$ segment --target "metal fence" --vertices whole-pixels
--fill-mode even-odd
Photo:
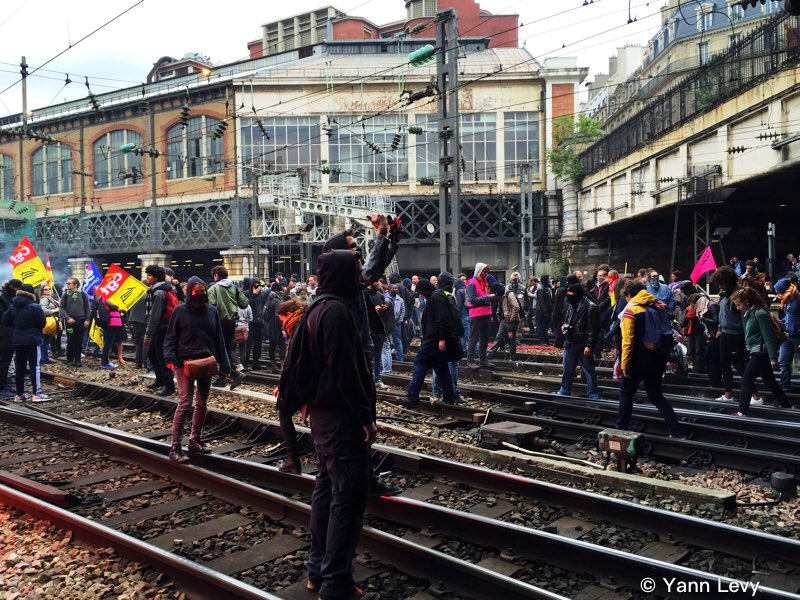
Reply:
[[[780,13],[707,64],[699,68],[697,72],[656,98],[632,118],[594,144],[581,154],[585,175],[594,173],[611,163],[652,142],[669,131],[691,120],[774,75],[797,65],[800,58],[800,41],[798,37],[798,25],[800,18],[784,13]]]

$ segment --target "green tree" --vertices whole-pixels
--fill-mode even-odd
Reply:
[[[552,172],[559,178],[577,183],[583,178],[584,170],[576,146],[590,143],[600,138],[603,134],[601,122],[581,113],[578,118],[577,122],[570,116],[561,116],[553,121],[553,145],[547,152],[546,156]]]

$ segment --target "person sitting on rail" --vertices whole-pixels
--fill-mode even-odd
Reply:
[[[215,356],[220,373],[230,373],[231,367],[217,308],[209,305],[206,284],[198,277],[194,276],[189,279],[187,288],[189,295],[186,303],[176,306],[169,321],[163,348],[165,361],[169,369],[175,370],[178,385],[179,401],[172,423],[172,440],[169,458],[182,464],[190,459],[184,454],[181,444],[185,417],[191,411],[191,425],[188,447],[189,454],[208,452],[202,444],[201,438],[202,428],[205,419],[212,378],[212,373],[205,374],[194,371],[187,361]],[[193,395],[195,402],[192,408]]]
[[[587,396],[591,399],[599,399],[600,395],[598,390],[594,356],[595,345],[599,342],[598,338],[599,318],[597,305],[589,299],[583,286],[579,282],[569,286],[566,295],[568,305],[562,327],[562,332],[564,336],[563,367],[561,386],[557,394],[563,396],[570,395],[575,368],[579,363],[586,380]]]
[[[734,293],[731,297],[731,301],[743,315],[745,344],[749,353],[749,358],[741,377],[739,404],[739,409],[733,416],[747,416],[752,400],[752,387],[756,377],[760,376],[765,385],[772,391],[777,405],[786,408],[791,408],[791,404],[776,380],[773,372],[778,366],[778,341],[768,309],[757,289],[746,287]]]
[[[632,414],[635,394],[640,383],[644,382],[647,397],[657,408],[665,420],[670,437],[684,439],[688,435],[680,428],[675,412],[661,391],[663,376],[665,372],[668,355],[664,352],[648,347],[645,343],[648,322],[656,319],[647,319],[647,311],[652,309],[664,311],[666,307],[658,306],[655,297],[646,290],[644,284],[637,280],[631,280],[626,285],[624,291],[628,304],[624,311],[621,323],[622,351],[620,362],[622,382],[620,388],[619,410],[616,428],[624,430],[628,429]]]

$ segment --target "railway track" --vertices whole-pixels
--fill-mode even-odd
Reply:
[[[742,578],[756,547],[800,564],[797,542],[636,505],[526,479],[395,449],[390,452],[393,469],[403,470],[418,483],[409,497],[375,499],[369,508],[373,524],[391,530],[399,526],[415,528],[412,539],[425,545],[470,554],[479,553],[493,570],[524,578],[526,570],[536,584],[543,568],[562,569],[570,582],[583,581],[582,586],[558,591],[569,596],[596,585],[602,576],[612,575],[619,586],[628,586],[635,591],[636,579],[651,574],[658,582],[669,575],[681,578],[701,576],[692,569],[656,560],[654,565],[647,556],[676,557],[693,565],[705,551],[724,552],[718,563],[727,565],[721,574]],[[312,478],[285,475],[264,464],[266,456],[252,451],[273,445],[278,425],[244,416],[214,413],[211,430],[216,454],[198,459],[190,470],[202,466],[229,478],[296,495],[309,493]],[[140,416],[155,408],[166,409],[166,419],[174,402],[125,390],[82,384],[75,391],[81,398],[65,399],[52,409],[110,425],[115,412],[108,402]],[[128,446],[139,445],[142,452],[167,453],[167,446],[157,428],[136,436],[125,432],[66,420],[54,414],[42,414],[54,426],[77,428],[81,432],[113,437]],[[474,493],[473,512],[467,513],[446,508],[453,496],[463,497]],[[610,528],[622,534],[614,536],[623,549],[603,548],[602,532]],[[596,540],[596,544],[570,541],[570,536]],[[114,421],[114,427],[128,426],[124,419]],[[596,579],[586,583],[587,569]],[[533,522],[531,514],[546,515]],[[772,594],[762,586],[760,593]],[[523,528],[517,522],[531,522]],[[235,440],[250,439],[249,444]],[[467,544],[465,532],[471,532]],[[657,531],[661,538],[651,538]]]

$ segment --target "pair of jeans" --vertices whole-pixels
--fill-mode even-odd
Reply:
[[[491,319],[491,315],[484,315],[470,318],[470,335],[467,350],[467,356],[468,360],[474,360],[476,354],[475,349],[476,343],[478,346],[478,355],[481,362],[486,362],[487,350],[489,338],[489,330]]]
[[[284,411],[279,410],[278,413],[280,429],[283,437],[287,452],[290,457],[299,457],[297,437],[297,434],[291,414],[289,414]]]
[[[792,407],[785,394],[776,380],[772,368],[769,357],[766,353],[758,352],[751,352],[748,361],[741,378],[741,383],[739,399],[739,413],[748,414],[749,409],[754,388],[754,382],[757,377],[760,377],[764,383],[772,392],[778,405],[787,408]]]
[[[381,373],[386,374],[392,373],[392,360],[391,347],[388,339],[385,340],[380,349],[381,353]]]
[[[517,334],[519,323],[508,323],[504,318],[500,323],[498,331],[494,341],[493,352],[496,348],[498,351],[504,346],[507,338],[509,344],[510,354],[512,357],[516,355],[517,343]]]
[[[422,341],[414,361],[412,378],[409,384],[407,394],[409,398],[418,398],[426,375],[429,370],[433,369],[437,376],[441,386],[443,398],[446,403],[452,403],[454,399],[454,385],[450,375],[449,364],[446,358],[446,353],[438,351],[438,341]]]
[[[539,312],[537,316],[537,337],[542,345],[549,345],[548,329],[550,328],[550,320],[551,322],[550,314],[545,312]]]
[[[121,341],[122,337],[120,334],[121,327],[114,327],[106,326],[101,328],[103,335],[103,346],[101,354],[101,364],[109,364],[109,358],[112,348],[116,350],[116,345],[118,341]]]
[[[658,409],[665,421],[669,434],[679,433],[680,429],[677,418],[673,409],[662,393],[662,380],[666,365],[666,357],[648,357],[641,360],[647,364],[633,373],[631,377],[624,377],[620,386],[620,395],[618,417],[616,425],[617,429],[627,430],[629,426],[633,409],[634,397],[640,383],[644,382],[646,392],[649,400]]]
[[[395,354],[397,361],[404,361],[404,354],[402,340],[402,323],[398,323],[395,327],[391,334],[391,341]]]
[[[590,353],[588,357],[584,355],[584,345],[565,341],[562,362],[563,372],[561,382],[561,386],[558,392],[559,395],[570,395],[576,366],[580,364],[583,375],[586,381],[587,397],[591,399],[600,399],[597,383],[594,355]]]
[[[460,393],[458,387],[458,361],[448,362],[448,369],[451,379],[454,397],[459,397]],[[432,392],[435,397],[442,397],[442,390],[439,379],[439,378],[434,370],[432,378]]]
[[[382,369],[383,349],[384,343],[386,339],[386,335],[374,334],[372,336],[374,347],[372,355],[372,362],[371,364],[374,384],[379,382]]]
[[[722,373],[724,392],[732,392],[733,388],[733,366],[740,375],[743,373],[747,359],[747,352],[744,339],[744,334],[735,334],[721,333],[720,338],[720,364]]]
[[[464,334],[461,339],[462,351],[463,349],[465,356],[467,353],[467,347],[470,336],[471,329],[470,328],[470,319],[468,314],[461,314],[461,321],[464,332]]]
[[[40,375],[39,368],[40,345],[15,345],[14,351],[16,395],[22,396],[24,392],[26,369],[28,372],[32,387],[32,393],[37,395],[40,391],[39,380]]]
[[[179,398],[172,425],[172,445],[180,445],[182,438],[184,421],[187,413],[191,410],[191,426],[189,440],[200,443],[202,430],[207,410],[207,403],[210,392],[211,378],[189,379],[184,373],[182,367],[176,370]],[[194,407],[191,406],[194,398]]]
[[[786,393],[791,392],[792,362],[800,344],[800,335],[790,335],[788,339],[781,344],[779,351],[780,386]]]
[[[320,445],[316,444],[317,470],[314,490],[312,494],[310,523],[311,535],[311,545],[307,566],[309,582],[319,590],[319,597],[353,597],[355,590],[352,563],[355,550],[362,530],[364,510],[367,502],[370,467],[370,455],[366,446],[354,448],[346,454],[327,454]]]
[[[167,368],[163,352],[164,341],[166,336],[166,329],[159,329],[154,335],[150,342],[147,356],[152,364],[156,382],[163,386],[167,386],[174,389],[173,372],[171,369]]]
[[[259,365],[262,353],[264,324],[257,321],[252,321],[249,325],[249,335],[246,344],[245,354],[243,364],[246,366],[251,363],[249,362],[252,356],[252,365],[255,369]]]
[[[40,362],[50,362],[48,353],[54,336],[48,335],[43,335],[41,346],[40,355]]]
[[[221,324],[225,349],[228,355],[230,363],[232,367],[237,364],[236,356],[234,354],[234,340],[233,342],[236,326],[236,321],[222,321]]]
[[[84,321],[75,320],[72,324],[66,324],[67,338],[66,358],[68,362],[81,362],[81,353],[83,345],[84,329]]]

